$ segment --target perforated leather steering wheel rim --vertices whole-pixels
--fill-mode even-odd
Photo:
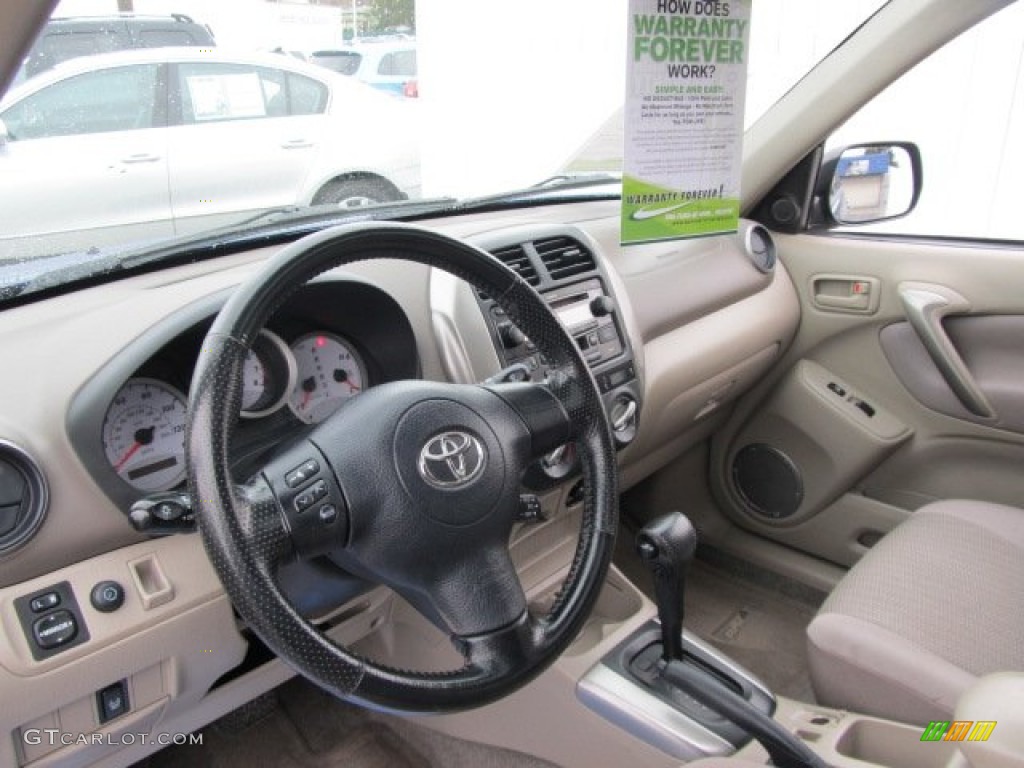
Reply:
[[[217,317],[203,343],[190,390],[186,443],[190,491],[197,506],[200,532],[209,557],[238,613],[271,649],[302,674],[334,695],[381,709],[411,712],[453,711],[486,704],[521,687],[549,666],[577,635],[595,603],[610,564],[617,524],[617,473],[613,443],[598,389],[577,347],[539,295],[516,274],[479,248],[428,229],[401,224],[371,222],[336,227],[304,238],[282,249],[259,273],[238,288]],[[552,369],[544,390],[557,395],[578,450],[585,487],[579,542],[563,586],[546,617],[531,616],[525,609],[517,619],[479,634],[453,633],[467,663],[460,669],[437,674],[400,670],[359,656],[330,640],[292,607],[275,582],[275,565],[295,555],[295,544],[283,522],[280,502],[260,475],[240,486],[231,476],[228,447],[240,405],[242,364],[250,345],[274,311],[299,287],[323,272],[346,264],[378,258],[403,259],[448,271],[490,295],[539,347]],[[465,397],[503,408],[509,392],[424,383],[424,392],[458,401]],[[529,406],[516,405],[510,412],[529,416]]]

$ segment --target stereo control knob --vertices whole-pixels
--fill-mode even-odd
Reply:
[[[504,323],[498,326],[498,332],[502,345],[507,349],[511,349],[519,346],[523,344],[527,341],[527,336],[517,327],[509,323]]]
[[[612,314],[616,309],[616,303],[611,297],[604,295],[595,297],[590,303],[589,308],[594,317],[600,317]]]
[[[616,399],[609,412],[609,419],[613,431],[613,435],[619,445],[625,445],[629,443],[635,438],[637,431],[638,403],[632,397],[625,395]]]

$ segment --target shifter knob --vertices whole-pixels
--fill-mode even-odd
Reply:
[[[663,656],[667,661],[683,659],[682,645],[683,599],[685,571],[696,552],[697,534],[689,520],[680,512],[673,512],[655,519],[638,532],[636,539],[637,553],[652,571],[662,636]]]

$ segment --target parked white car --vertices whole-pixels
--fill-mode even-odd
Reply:
[[[24,259],[29,244],[34,255],[48,254],[117,242],[187,234],[236,222],[272,208],[327,203],[350,207],[419,196],[419,150],[410,127],[414,106],[394,100],[352,79],[288,58],[267,54],[229,54],[210,49],[166,48],[87,57],[67,62],[13,90],[0,104],[0,210],[4,221],[0,255],[13,248]]]

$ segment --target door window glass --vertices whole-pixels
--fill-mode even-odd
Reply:
[[[182,106],[182,121],[187,124],[285,116],[288,110],[284,76],[280,70],[244,65],[209,63],[183,63],[178,66],[178,83]]]
[[[303,115],[320,114],[325,111],[327,102],[327,88],[322,84],[310,78],[288,72],[287,76],[290,99],[290,106],[289,115]]]
[[[142,47],[149,48],[175,46],[189,46],[198,44],[196,40],[188,31],[177,29],[142,29],[137,34]]]
[[[1020,186],[1024,177],[1024,13],[1024,4],[1015,2],[943,47],[873,99],[831,137],[825,149],[835,151],[847,145],[878,141],[903,140],[917,142],[922,154],[923,188],[916,210],[904,218],[852,228],[848,231],[906,234],[919,236],[1024,241],[1024,218],[1020,214]]]
[[[153,126],[156,94],[157,64],[113,68],[75,76],[49,86],[12,106],[2,116],[12,141],[149,128]]]
[[[391,52],[382,57],[378,70],[379,75],[389,76],[412,77],[416,75],[416,52],[413,50]]]

